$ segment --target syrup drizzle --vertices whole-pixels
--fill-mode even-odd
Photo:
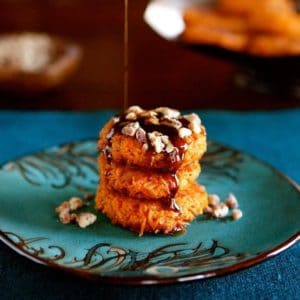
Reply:
[[[127,109],[128,105],[128,81],[129,73],[128,75],[129,55],[129,50],[128,43],[129,45],[128,32],[128,0],[124,0],[124,39],[123,43],[124,47],[124,63],[123,67],[124,71],[123,85],[124,83],[123,92],[123,108],[124,112]]]

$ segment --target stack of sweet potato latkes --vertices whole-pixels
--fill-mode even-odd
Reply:
[[[170,234],[184,229],[187,224],[200,214],[207,205],[207,194],[204,188],[195,182],[200,172],[199,160],[206,151],[206,132],[200,121],[199,117],[195,114],[181,115],[179,111],[164,107],[151,110],[144,110],[137,106],[132,106],[124,114],[116,116],[106,124],[100,134],[99,145],[100,184],[96,197],[96,208],[102,211],[110,218],[112,222],[123,226],[137,232],[141,235],[145,232]]]

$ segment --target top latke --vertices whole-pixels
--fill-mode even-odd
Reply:
[[[125,113],[114,118],[105,125],[100,134],[99,145],[99,150],[110,160],[140,167],[159,169],[166,171],[173,171],[179,168],[181,164],[193,161],[199,160],[206,151],[206,134],[205,129],[201,124],[199,117],[195,114],[187,115],[180,115],[179,111],[163,107],[152,110],[146,111],[137,106],[132,106]]]

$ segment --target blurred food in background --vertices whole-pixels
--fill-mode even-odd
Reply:
[[[6,90],[18,92],[27,91],[43,91],[56,88],[66,81],[73,72],[77,69],[81,56],[81,50],[79,46],[65,40],[51,36],[45,33],[27,32],[19,33],[4,34],[0,36],[0,88]]]
[[[181,38],[186,42],[193,44],[200,44],[218,46],[229,50],[242,52],[257,56],[275,57],[276,56],[295,56],[300,54],[300,17],[297,12],[296,1],[290,0],[217,0],[214,5],[206,6],[189,7],[184,12],[184,19],[186,26]]]

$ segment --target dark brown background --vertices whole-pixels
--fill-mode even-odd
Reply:
[[[82,62],[78,71],[62,90],[36,97],[17,97],[4,93],[0,93],[0,108],[53,109],[91,110],[112,107],[117,108],[122,107],[123,87],[123,0],[64,0],[60,1],[22,0],[1,0],[0,5],[0,31],[5,32],[25,30],[34,31],[43,31],[72,39],[77,42],[83,47],[84,55]],[[277,108],[299,106],[299,100],[282,96],[273,96],[259,95],[248,90],[236,88],[232,81],[232,77],[236,69],[236,65],[226,60],[198,53],[166,41],[157,36],[144,22],[142,16],[147,4],[147,0],[129,0],[129,37],[130,41],[129,76],[129,104],[139,104],[148,107],[152,106],[165,105],[175,106],[179,108],[217,108],[240,109]]]

